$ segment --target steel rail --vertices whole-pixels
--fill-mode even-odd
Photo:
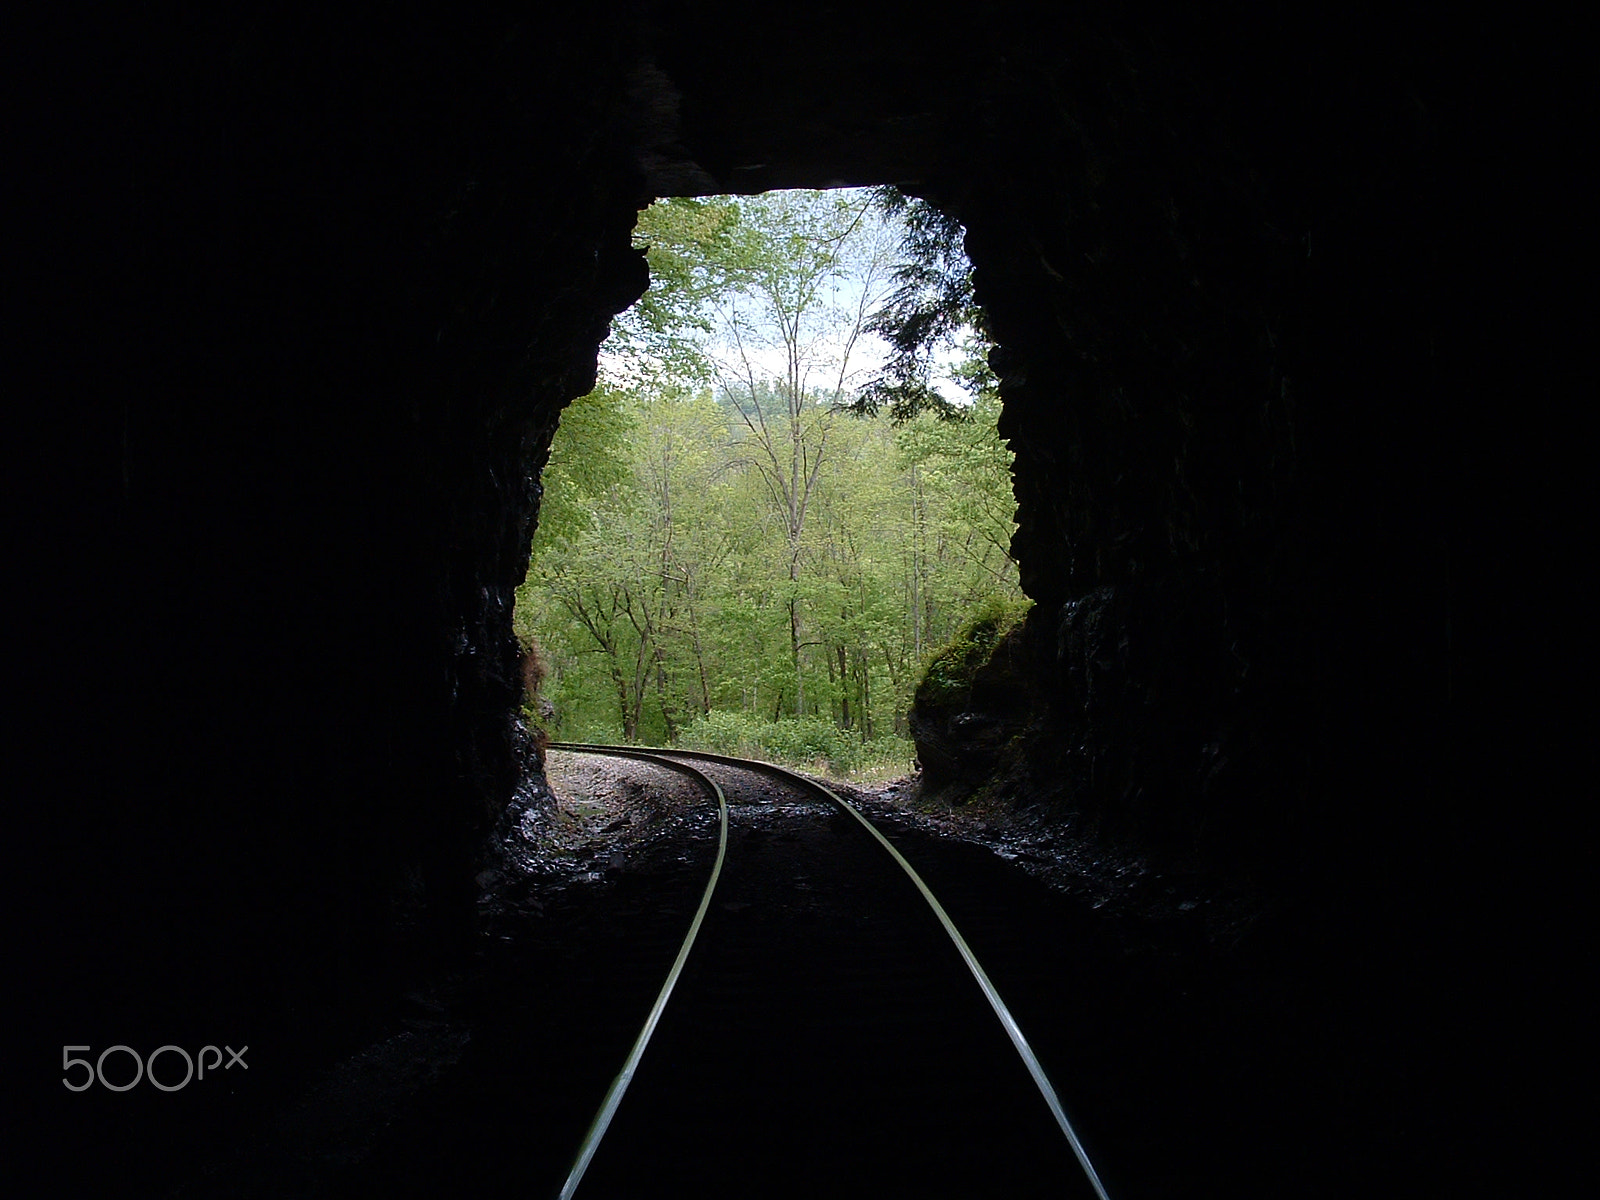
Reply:
[[[612,747],[551,743],[549,748],[576,752],[626,757],[657,764],[689,774],[708,787],[718,800],[720,832],[716,859],[699,904],[675,960],[640,1032],[619,1072],[610,1085],[586,1134],[560,1193],[560,1200],[571,1200],[616,1112],[682,971],[707,911],[725,859],[728,836],[728,813],[726,799],[720,786],[713,779],[691,766],[644,751]]]
[[[988,1001],[1028,1071],[1099,1200],[1110,1200],[1103,1183],[1066,1113],[1058,1095],[1021,1028],[966,941],[932,891],[906,859],[862,813],[822,783],[787,768],[759,760],[738,758],[704,751],[654,749],[652,754],[705,760],[765,772],[793,782],[825,798],[855,820],[888,853],[910,879],[938,919]]]

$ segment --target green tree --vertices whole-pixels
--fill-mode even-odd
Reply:
[[[871,201],[900,231],[891,293],[866,326],[888,344],[891,352],[882,370],[863,388],[855,403],[859,411],[873,413],[886,409],[897,423],[927,411],[945,418],[963,418],[965,411],[934,388],[934,361],[941,352],[960,351],[960,361],[952,375],[975,397],[994,385],[986,360],[989,343],[986,317],[975,301],[971,265],[963,251],[964,231],[958,220],[925,201],[905,195],[892,186],[872,190]]]
[[[778,193],[747,202],[737,237],[739,268],[721,307],[721,353],[712,357],[721,393],[737,412],[744,431],[745,465],[760,480],[767,502],[780,519],[787,553],[786,605],[794,686],[793,711],[798,717],[807,711],[803,650],[818,643],[807,633],[800,588],[807,520],[829,451],[829,440],[842,407],[851,399],[856,351],[884,291],[889,268],[889,244],[866,198],[823,193]]]
[[[712,332],[716,306],[738,273],[743,244],[740,203],[729,197],[711,198],[674,198],[656,201],[641,213],[634,234],[635,246],[645,250],[651,278],[650,288],[632,308],[615,318],[602,352],[603,372],[614,381],[653,394],[698,392],[713,374],[705,349]]]

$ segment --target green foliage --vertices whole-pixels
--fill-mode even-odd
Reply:
[[[864,743],[820,717],[786,717],[772,722],[744,712],[712,711],[684,730],[678,744],[684,747],[764,760],[805,770],[843,776],[878,770],[890,765],[903,771],[914,757],[914,747],[908,738],[890,737]]]
[[[629,448],[636,427],[628,393],[603,383],[588,394],[572,402],[562,414],[559,433],[552,446],[550,458],[542,474],[543,493],[536,546],[558,542],[570,544],[590,528],[598,505],[607,497],[630,485]],[[525,641],[532,636],[532,630],[518,630]]]
[[[895,289],[867,323],[867,330],[882,337],[891,349],[887,363],[854,401],[857,411],[873,414],[886,409],[897,423],[930,413],[946,420],[963,420],[964,410],[943,397],[931,384],[935,355],[958,347],[964,354],[953,375],[975,397],[994,389],[995,381],[986,360],[988,346],[986,318],[974,298],[971,266],[962,250],[964,231],[959,221],[922,200],[906,196],[891,186],[873,189],[872,200],[882,213],[896,220],[900,231],[899,260],[891,271]]]
[[[645,250],[651,276],[651,286],[637,304],[615,319],[603,354],[616,375],[619,364],[626,382],[656,392],[697,389],[711,371],[705,345],[713,330],[711,308],[742,273],[741,212],[737,202],[724,198],[674,198],[657,201],[641,213],[635,232],[635,246]]]
[[[602,384],[564,413],[544,474],[546,493],[527,578],[517,596],[518,635],[538,638],[548,670],[541,694],[555,710],[543,723],[554,738],[720,746],[840,770],[908,761],[907,716],[928,650],[952,639],[977,605],[1021,597],[1008,545],[1014,529],[1009,450],[996,431],[999,402],[985,392],[954,421],[849,415],[851,349],[872,312],[873,279],[883,280],[885,237],[858,193],[656,205],[640,219],[663,295],[647,313],[620,318],[614,342],[629,354],[603,360]],[[702,251],[721,256],[707,265],[693,260]],[[640,362],[655,346],[668,358]]]

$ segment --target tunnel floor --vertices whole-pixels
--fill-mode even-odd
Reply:
[[[1004,856],[906,812],[890,788],[856,797],[943,901],[1033,1044],[1114,1197],[1433,1195],[1471,1148],[1427,1102],[1427,1070],[1397,1031],[1381,1029],[1366,980],[1283,947],[1219,948],[1196,904],[1137,906],[1050,887]],[[412,1196],[510,1194],[555,1197],[602,1094],[626,1055],[693,912],[712,860],[716,825],[709,807],[682,792],[664,795],[634,769],[620,782],[578,772],[588,815],[565,823],[566,852],[551,857],[541,880],[500,880],[475,964],[411,992],[390,1033],[335,1067],[279,1116],[239,1137],[173,1193],[184,1196]],[[882,1093],[846,1081],[769,1098],[773,1122],[831,1102],[835,1135],[808,1148],[778,1129],[728,1145],[721,1132],[763,1092],[730,1093],[706,1063],[776,1053],[827,1058],[828,1047],[808,1044],[807,1010],[841,1002],[825,979],[778,998],[707,1010],[706,983],[727,972],[779,977],[797,954],[861,954],[843,945],[873,912],[851,913],[850,868],[826,874],[848,832],[806,803],[738,801],[730,790],[731,829],[727,873],[681,987],[579,1195],[645,1195],[657,1164],[691,1174],[701,1195],[812,1194],[824,1182],[832,1195],[1027,1194],[1034,1165],[1040,1194],[1052,1194],[1063,1163],[1007,1164],[1005,1182],[989,1193],[939,1167],[959,1141],[987,1137],[1001,1153],[1013,1120],[984,1127],[985,1099],[963,1086],[964,1062],[941,1020],[900,998],[872,1017],[919,1067],[922,1091]],[[905,1171],[886,1180],[879,1136],[894,1138]],[[682,1154],[660,1129],[702,1143]],[[966,1018],[999,1026],[976,1004]]]

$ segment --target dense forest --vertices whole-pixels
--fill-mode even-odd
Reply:
[[[516,615],[518,634],[542,659],[544,686],[528,715],[555,738],[708,746],[851,770],[906,766],[913,755],[906,728],[912,694],[931,656],[974,619],[1012,621],[1025,607],[1008,547],[1012,532],[1011,454],[995,429],[999,411],[970,304],[969,270],[952,246],[960,228],[888,192],[844,191],[657,202],[641,215],[636,236],[651,262],[651,290],[613,325],[596,388],[565,411],[544,473],[545,501]]]

